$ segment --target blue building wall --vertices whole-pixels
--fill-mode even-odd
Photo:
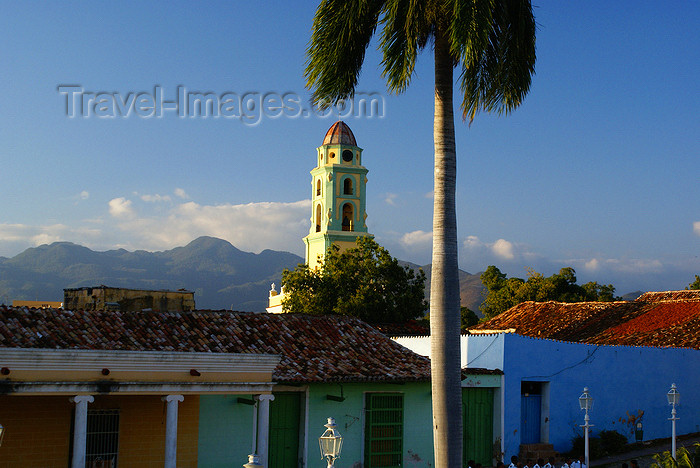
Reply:
[[[558,452],[570,450],[572,437],[582,433],[583,413],[579,408],[578,399],[586,385],[594,399],[594,408],[589,412],[594,434],[602,430],[616,430],[634,440],[632,428],[623,421],[643,410],[644,440],[666,437],[671,435],[670,409],[665,396],[671,384],[675,382],[681,395],[681,403],[677,408],[678,415],[677,428],[678,434],[700,431],[700,351],[688,349],[618,346],[599,346],[530,338],[514,334],[469,335],[467,353],[470,367],[496,367],[504,370],[504,439],[503,450],[507,459],[520,451],[521,381],[543,382],[546,420],[543,420],[542,442],[550,442]]]

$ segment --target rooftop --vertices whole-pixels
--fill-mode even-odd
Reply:
[[[519,304],[488,321],[469,328],[474,331],[511,332],[525,336],[602,345],[615,345],[671,347],[700,349],[700,291],[669,291],[646,293],[634,301],[565,303],[555,302],[526,302]]]
[[[357,146],[355,137],[349,126],[342,121],[337,121],[330,127],[325,136],[323,141],[323,145],[338,144]]]
[[[220,353],[259,353],[281,355],[281,361],[273,374],[275,382],[358,382],[373,381],[396,382],[430,380],[430,361],[399,345],[369,325],[355,318],[342,316],[316,316],[297,314],[274,314],[222,311],[164,312],[129,312],[75,311],[59,309],[34,309],[0,306],[0,348],[90,349],[107,350],[203,352]]]
[[[62,290],[67,291],[91,291],[97,289],[108,290],[138,291],[147,292],[169,292],[191,294],[195,292],[182,288],[175,290],[162,289],[158,290],[137,288],[112,287],[104,285],[99,286],[87,287],[65,288]]]

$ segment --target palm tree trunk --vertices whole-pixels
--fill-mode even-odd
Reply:
[[[460,348],[460,305],[455,197],[456,181],[456,156],[453,107],[453,71],[454,63],[450,53],[448,41],[440,31],[436,31],[434,52],[435,60],[434,171],[434,201],[432,269],[430,303],[431,369],[435,462],[436,468],[454,468],[462,466],[462,414]]]

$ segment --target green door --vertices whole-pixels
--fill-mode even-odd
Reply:
[[[463,434],[464,438],[463,459],[463,465],[467,466],[467,461],[472,460],[485,466],[492,466],[493,452],[493,388],[462,388],[463,412]]]
[[[284,393],[274,393],[274,399],[270,404],[270,422],[268,456],[268,468],[294,468],[300,466],[299,447],[302,392],[286,392]]]
[[[397,393],[367,393],[365,403],[365,468],[398,468],[402,466],[403,444],[403,394]]]

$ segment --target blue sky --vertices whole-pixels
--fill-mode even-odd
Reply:
[[[0,155],[3,189],[0,193],[0,256],[12,256],[33,245],[67,240],[96,249],[163,250],[182,245],[203,234],[227,239],[240,249],[257,252],[267,248],[303,254],[302,238],[308,231],[310,214],[310,172],[315,162],[315,149],[337,116],[263,116],[258,119],[179,117],[175,111],[163,111],[162,116],[66,116],[67,95],[57,87],[73,84],[86,93],[110,93],[126,101],[137,94],[154,95],[157,85],[166,100],[174,100],[180,85],[190,92],[234,93],[256,101],[261,96],[297,96],[299,108],[309,109],[302,71],[314,10],[314,2],[59,2],[3,2],[0,31],[3,92],[0,96]],[[700,2],[605,1],[577,2],[536,2],[538,61],[531,91],[522,106],[506,118],[480,114],[471,126],[457,121],[458,181],[457,200],[461,268],[474,274],[493,263],[510,275],[524,277],[529,266],[547,275],[573,265],[581,282],[592,280],[616,285],[619,294],[635,290],[683,289],[700,271],[700,93],[697,85],[700,74]],[[381,96],[383,116],[345,116],[363,150],[368,173],[368,228],[395,257],[421,264],[430,263],[432,200],[432,62],[429,51],[422,55],[409,90],[401,96],[388,95],[380,75],[380,56],[371,45],[357,91]]]

